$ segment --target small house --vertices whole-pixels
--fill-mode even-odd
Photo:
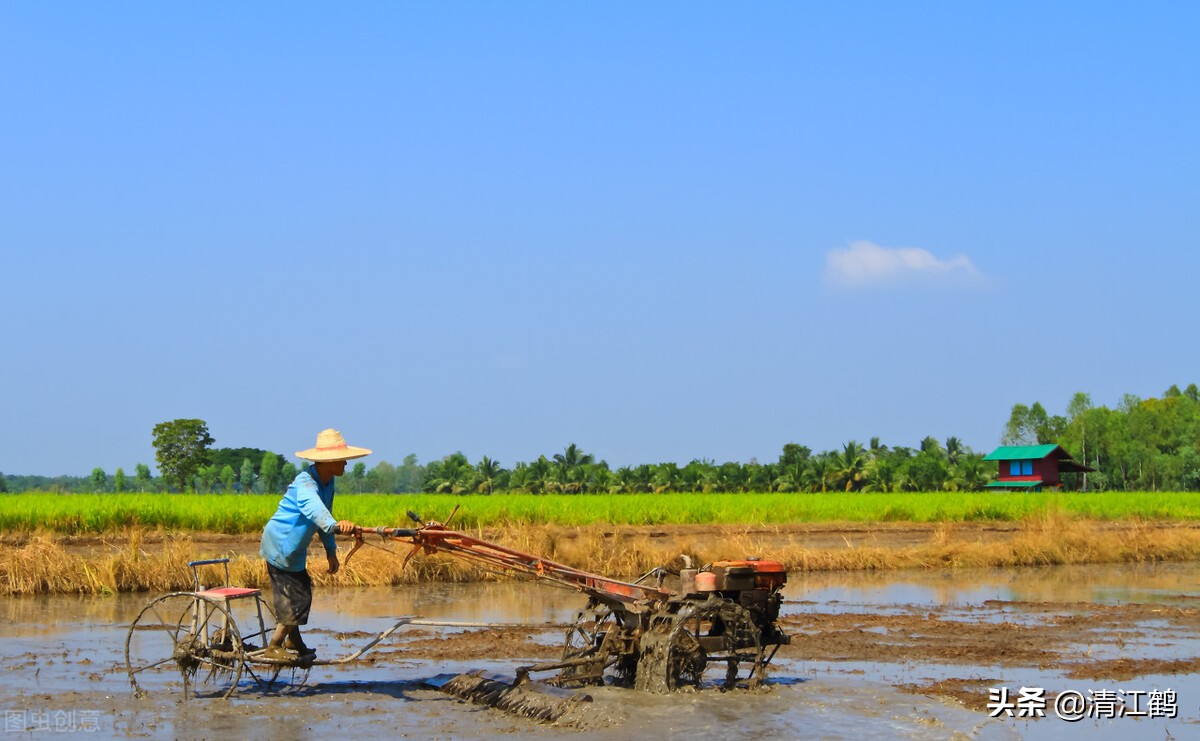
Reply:
[[[1074,460],[1066,450],[1055,444],[1029,446],[1001,446],[985,457],[984,461],[997,461],[999,466],[997,479],[987,484],[987,488],[998,489],[1017,489],[1039,491],[1044,487],[1061,488],[1060,474],[1064,472],[1087,473],[1096,470]]]

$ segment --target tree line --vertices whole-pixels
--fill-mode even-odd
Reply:
[[[874,437],[865,445],[852,440],[831,451],[815,452],[805,446],[788,442],[776,461],[724,462],[698,458],[684,465],[668,462],[612,467],[571,442],[560,452],[507,467],[486,455],[473,463],[460,451],[423,464],[410,454],[398,466],[382,460],[371,468],[357,461],[338,485],[341,492],[490,494],[507,492],[567,494],[657,492],[810,492],[977,491],[994,478],[998,468],[954,436],[941,441],[929,435],[913,447],[889,446]],[[1173,385],[1159,398],[1142,399],[1127,393],[1116,408],[1094,405],[1088,393],[1075,393],[1062,415],[1050,415],[1041,403],[1014,405],[1000,440],[1006,445],[1060,444],[1078,460],[1098,470],[1094,474],[1064,476],[1069,487],[1096,490],[1200,491],[1200,389],[1194,383],[1181,390]],[[87,477],[0,476],[0,492],[37,490],[62,492],[179,491],[242,493],[281,492],[295,477],[299,468],[280,454],[256,448],[216,448],[203,420],[183,419],[156,424],[153,433],[159,476],[152,476],[149,466],[138,463],[130,477],[119,467],[112,477],[98,467]]]
[[[1007,444],[1060,444],[1078,460],[1098,470],[1085,476],[1088,490],[1163,491],[1200,491],[1200,390],[1193,382],[1182,391],[1174,384],[1158,398],[1143,399],[1133,394],[1125,394],[1116,408],[1094,405],[1089,394],[1075,393],[1067,405],[1065,415],[1050,415],[1040,403],[1014,405],[1001,441]]]
[[[384,460],[368,470],[362,461],[354,463],[338,486],[341,492],[490,494],[509,492],[543,494],[779,491],[784,492],[977,490],[990,480],[989,468],[978,454],[953,437],[943,442],[928,436],[917,448],[889,447],[874,437],[866,447],[851,441],[837,451],[815,454],[808,447],[790,443],[784,446],[777,462],[719,463],[699,458],[683,466],[671,462],[614,468],[572,443],[561,452],[507,468],[486,455],[474,464],[460,451],[422,465],[410,453],[398,467]],[[165,469],[163,475],[151,477],[149,467],[139,463],[131,480],[119,467],[113,477],[98,467],[87,477],[7,476],[8,491],[105,492],[151,492],[246,493],[281,492],[295,477],[299,469],[276,453],[254,449],[214,449],[206,452],[227,462],[197,461],[182,480],[174,469]],[[241,455],[241,463],[236,468],[229,459]]]

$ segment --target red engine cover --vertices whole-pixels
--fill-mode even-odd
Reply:
[[[742,575],[753,576],[753,588],[772,590],[780,589],[787,581],[787,572],[785,566],[779,561],[745,559],[713,562],[711,566],[712,570],[717,576],[718,584],[724,582],[729,584],[727,588],[751,588],[739,585],[734,587],[734,583],[743,582],[738,577]],[[718,589],[724,588],[718,585]]]

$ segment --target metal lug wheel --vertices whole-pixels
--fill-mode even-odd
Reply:
[[[568,628],[562,657],[564,661],[591,658],[589,662],[564,668],[555,680],[554,684],[591,685],[603,685],[605,669],[615,662],[615,681],[618,685],[628,684],[632,677],[634,668],[622,650],[624,631],[622,616],[597,599],[591,599],[586,607],[578,613],[575,622]]]
[[[648,630],[642,636],[635,686],[639,689],[661,693],[712,686],[727,690],[740,686],[755,687],[761,683],[765,670],[764,654],[759,631],[747,610],[727,599],[715,597],[704,602],[686,603],[675,613],[665,613],[651,617]]]
[[[237,625],[227,609],[221,604],[200,598],[190,593],[173,593],[161,597],[146,605],[130,627],[126,642],[126,665],[131,684],[137,697],[144,697],[151,691],[170,688],[178,677],[182,682],[185,699],[191,694],[211,694],[228,698],[236,689],[244,668],[245,654]]]

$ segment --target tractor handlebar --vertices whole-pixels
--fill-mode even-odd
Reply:
[[[416,529],[406,528],[374,527],[375,528],[356,526],[356,534],[373,533],[388,538],[412,537],[416,535]]]
[[[352,535],[355,542],[345,559],[342,565],[348,565],[351,558],[364,544],[364,533],[373,533],[387,539],[412,538],[419,532],[415,529],[382,527],[366,528],[362,526],[355,525]]]

